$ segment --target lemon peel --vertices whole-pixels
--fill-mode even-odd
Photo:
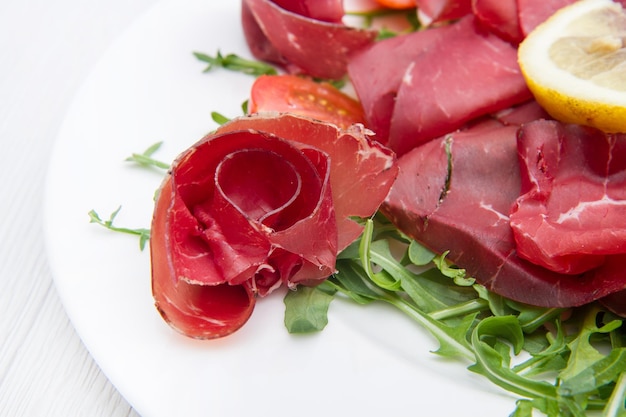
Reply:
[[[531,32],[519,46],[518,59],[521,71],[529,88],[537,101],[552,117],[563,122],[581,124],[595,127],[608,133],[626,132],[626,13],[621,5],[610,0],[581,0],[561,9]]]

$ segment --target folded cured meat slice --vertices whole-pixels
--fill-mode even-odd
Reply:
[[[504,39],[515,44],[520,42],[538,25],[544,21],[559,9],[577,0],[472,0],[472,9],[473,13],[485,28]]]
[[[421,144],[463,126],[466,122],[489,113],[504,109],[527,100],[531,97],[517,63],[517,52],[514,46],[479,27],[472,16],[468,16],[455,23],[407,35],[404,41],[398,40],[381,41],[377,46],[355,55],[348,68],[350,77],[364,108],[369,127],[376,132],[377,138],[400,155]],[[407,58],[382,60],[387,56],[399,56],[409,48],[413,49]],[[398,48],[382,52],[387,47]]]
[[[511,214],[511,222],[519,256],[544,267],[564,274],[578,274],[597,267],[605,262],[605,256],[626,253],[626,134],[608,135],[592,128],[562,124],[555,121],[539,121],[522,126],[519,138],[520,163],[522,170],[522,195],[517,199]]]
[[[276,5],[286,10],[299,15],[308,17],[312,19],[334,23],[341,23],[345,13],[342,0],[272,0]]]
[[[522,77],[517,62],[517,52],[515,47],[492,34],[481,30],[470,16],[450,26],[437,47],[429,48],[417,57],[406,70],[398,92],[390,127],[389,146],[400,154],[431,139],[455,130],[474,118],[529,100],[530,94]]]
[[[500,122],[488,121],[477,125],[469,130],[450,134],[414,149],[399,159],[400,174],[381,210],[398,228],[439,254],[449,250],[448,258],[462,268],[493,292],[517,301],[545,307],[560,307],[579,306],[626,288],[626,276],[620,272],[626,259],[614,257],[600,267],[579,275],[559,274],[518,257],[509,219],[510,208],[520,194],[521,180],[517,152],[517,125],[503,126]]]
[[[531,100],[520,105],[497,112],[492,115],[490,115],[505,125],[516,125],[521,126],[522,124],[541,119],[551,119],[547,112],[534,100]]]
[[[376,134],[377,140],[382,143],[388,141],[391,119],[394,109],[396,96],[406,69],[417,57],[430,47],[437,47],[446,31],[450,30],[446,26],[389,38],[378,42],[352,56],[348,64],[348,74],[362,105],[366,115],[368,128],[372,129]]]
[[[518,0],[472,0],[472,10],[474,14],[481,23],[484,26],[490,31],[504,39],[513,43],[519,43],[523,38],[518,17]]]
[[[535,27],[544,21],[558,10],[568,5],[573,3],[578,0],[517,0],[519,17],[518,18],[521,33],[523,37],[527,36]]]
[[[315,1],[307,0],[294,1],[250,0],[242,0],[242,25],[246,41],[253,55],[258,59],[273,62],[284,67],[291,73],[302,73],[315,77],[331,79],[339,79],[345,75],[348,58],[351,54],[373,43],[378,32],[372,30],[350,27],[342,23],[339,14],[344,15],[340,0]]]
[[[436,23],[457,19],[458,19],[470,13],[472,8],[471,4],[473,0],[416,0],[418,11],[418,16],[422,24],[426,26]]]

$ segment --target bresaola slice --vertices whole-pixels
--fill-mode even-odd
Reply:
[[[496,36],[480,29],[471,16],[449,26],[438,47],[425,50],[406,70],[402,84],[398,91],[391,123],[388,146],[400,155],[416,146],[461,127],[470,120],[524,102],[531,97],[517,63],[517,49]]]
[[[400,174],[381,210],[401,230],[436,252],[449,251],[448,258],[492,291],[512,300],[545,307],[567,307],[584,305],[626,288],[626,276],[622,273],[626,255],[609,256],[602,265],[584,273],[575,275],[561,274],[544,268],[518,256],[509,217],[512,205],[520,195],[522,184],[517,153],[517,127],[513,125],[505,126],[495,121],[486,121],[464,131],[450,134],[412,150],[399,159]],[[624,299],[616,295],[607,299],[607,306],[611,307],[610,301]]]
[[[315,1],[301,0],[292,2],[265,0],[242,0],[242,25],[247,44],[254,56],[258,59],[272,62],[284,67],[289,73],[303,73],[314,77],[330,79],[340,79],[345,75],[347,63],[350,55],[374,43],[377,31],[355,28],[344,25],[338,15],[343,12],[340,0]]]
[[[544,21],[559,9],[572,3],[577,0],[472,0],[472,12],[484,27],[498,36],[507,41],[517,44],[523,40],[535,27]]]
[[[445,27],[431,29],[390,38],[377,42],[368,48],[352,56],[348,68],[348,74],[357,93],[366,115],[368,128],[375,130],[377,141],[384,142],[388,140],[392,115],[394,111],[395,101],[398,91],[401,86],[406,68],[424,51],[432,47],[438,47],[447,29]]]
[[[473,16],[468,16],[455,23],[406,35],[404,42],[394,39],[379,42],[375,47],[361,52],[354,56],[348,67],[350,78],[363,105],[369,127],[375,131],[379,140],[401,155],[413,148],[444,134],[461,128],[465,123],[489,113],[498,111],[528,100],[531,96],[517,64],[517,50],[513,45],[486,31],[477,25]],[[396,53],[412,48],[409,63],[404,57],[398,61],[383,61],[384,56],[393,54],[393,47],[399,48]],[[375,68],[384,65],[384,70]],[[384,76],[376,75],[379,70]]]
[[[519,255],[543,267],[565,274],[577,274],[596,268],[604,263],[606,256],[626,253],[626,134],[607,135],[597,130],[576,125],[566,125],[551,121],[541,121],[522,126],[519,137],[519,150],[522,173],[522,194],[516,201],[511,214],[511,222]]]
[[[375,212],[387,193],[397,173],[394,154],[368,138],[367,131],[358,126],[345,131],[330,124],[299,116],[274,114],[249,116],[234,120],[208,135],[179,156],[174,163],[159,192],[153,217],[151,238],[152,288],[156,306],[166,322],[181,333],[194,338],[215,338],[225,336],[240,328],[252,313],[257,296],[265,296],[283,284],[293,288],[296,284],[314,285],[334,273],[336,254],[358,236],[362,228],[348,217],[354,215],[370,216]]]
[[[559,9],[577,0],[417,0],[419,20],[426,26],[433,24],[459,19],[472,14],[489,30],[503,39],[517,44],[538,25]]]
[[[578,0],[517,0],[519,16],[518,20],[521,32],[523,37],[527,36],[532,30],[561,8],[573,3]]]
[[[175,193],[169,176],[159,190],[159,197],[156,202],[151,228],[150,246],[151,250],[152,290],[156,308],[167,323],[178,332],[193,338],[205,339],[226,336],[243,326],[252,313],[255,303],[255,295],[250,286],[244,285],[231,286],[222,284],[204,285],[181,273],[173,263],[173,259],[181,249],[176,246],[171,237],[175,229],[174,223],[185,221],[192,225],[196,222],[190,215],[181,213],[178,217],[177,212],[185,212],[184,203]],[[198,268],[204,275],[217,274],[209,264],[206,269],[199,263]]]
[[[461,18],[471,12],[472,0],[416,0],[419,20],[423,25],[427,26],[429,25]]]
[[[522,33],[518,17],[518,0],[472,0],[472,12],[481,23],[486,28],[503,39],[516,44],[520,42],[524,36]]]
[[[312,19],[333,23],[341,23],[345,13],[342,0],[272,0],[274,4],[286,10],[299,15],[308,17]]]

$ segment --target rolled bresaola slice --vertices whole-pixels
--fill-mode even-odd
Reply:
[[[360,124],[344,130],[332,124],[301,116],[273,113],[251,115],[233,120],[207,135],[176,158],[158,193],[152,222],[150,242],[152,274],[152,290],[156,307],[164,319],[172,328],[190,337],[205,339],[223,337],[239,329],[251,316],[257,297],[269,294],[280,286],[316,285],[335,272],[336,255],[360,235],[362,228],[351,216],[372,216],[387,194],[397,172],[395,154],[369,138],[369,132]]]

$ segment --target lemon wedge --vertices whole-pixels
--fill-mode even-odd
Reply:
[[[540,105],[555,119],[565,122],[592,126],[609,133],[626,132],[626,12],[621,5],[610,0],[581,0],[561,9],[532,31],[519,46],[518,59],[521,70],[529,88]]]

